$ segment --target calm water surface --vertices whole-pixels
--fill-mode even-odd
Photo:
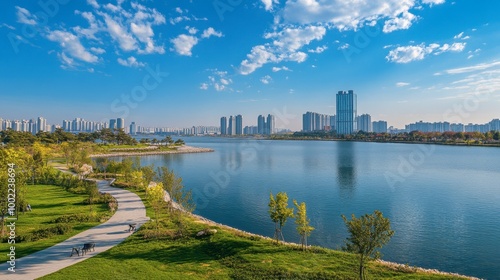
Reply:
[[[492,148],[397,144],[309,141],[277,141],[192,137],[183,139],[190,145],[215,149],[214,153],[147,156],[140,158],[143,165],[167,166],[181,176],[186,187],[193,190],[197,205],[196,213],[218,222],[248,231],[272,237],[274,226],[268,215],[269,192],[286,191],[290,199],[306,202],[312,225],[316,228],[309,240],[311,244],[334,248],[342,246],[347,233],[340,214],[348,216],[353,213],[357,216],[379,210],[390,219],[395,234],[388,245],[382,251],[385,260],[470,275],[490,279],[500,279],[500,149]],[[292,219],[285,224],[284,235],[287,241],[300,242]]]

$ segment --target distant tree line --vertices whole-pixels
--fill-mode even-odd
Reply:
[[[334,131],[316,131],[314,132],[296,132],[292,134],[276,135],[272,135],[270,139],[306,139],[320,139],[343,140],[368,141],[389,142],[425,142],[448,143],[464,143],[474,141],[477,143],[497,143],[500,139],[500,131],[490,131],[485,133],[477,132],[426,132],[416,131],[393,134],[387,133],[377,133],[360,131],[351,135],[339,135]]]

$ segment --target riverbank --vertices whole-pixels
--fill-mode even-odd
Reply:
[[[440,275],[449,277],[473,280],[482,280],[479,278],[473,277],[457,274],[459,273],[445,272],[434,269],[429,269],[386,261],[380,259],[374,262],[392,270],[397,271],[411,273],[418,273],[430,275]],[[203,224],[207,226],[221,228],[233,233],[237,236],[241,236],[249,238],[266,240],[272,242],[276,241],[269,237],[245,231],[223,224],[213,221],[202,216],[185,211],[179,204],[173,202],[172,204],[174,208],[185,213],[194,218],[196,223]],[[292,248],[299,251],[302,248],[300,244],[292,242],[280,242],[281,244]],[[166,202],[170,201],[170,195],[165,191],[164,199]],[[311,249],[315,248],[326,249],[321,247],[313,246],[309,245],[308,248]]]
[[[168,150],[155,149],[143,149],[145,148],[135,150],[131,149],[127,149],[127,151],[121,151],[117,150],[111,153],[95,154],[89,156],[92,158],[113,157],[139,156],[150,155],[174,154],[197,153],[215,152],[214,150],[209,148],[205,148],[188,146],[185,145],[183,146],[174,147]]]

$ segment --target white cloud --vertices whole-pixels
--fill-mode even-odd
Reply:
[[[348,48],[351,46],[347,43],[343,44],[337,48],[339,49],[337,50],[343,50]]]
[[[279,4],[279,0],[261,0],[261,1],[264,5],[265,10],[268,11],[272,11],[273,9],[273,4]]]
[[[87,3],[93,7],[93,8],[98,9],[99,7],[99,5],[96,0],[87,0]]]
[[[97,40],[98,40],[95,35],[97,33],[102,30],[99,26],[99,24],[94,15],[90,12],[81,12],[77,10],[76,12],[75,10],[75,14],[79,14],[88,21],[89,25],[89,27],[87,28],[83,28],[79,26],[74,27],[73,30],[77,33],[86,37],[90,39]]]
[[[94,53],[98,54],[102,54],[106,52],[105,50],[101,48],[91,47],[90,50]]]
[[[329,48],[325,45],[321,46],[319,46],[315,49],[309,49],[308,52],[313,53],[321,53],[328,49]]]
[[[130,56],[130,57],[125,60],[126,59],[119,58],[117,59],[118,63],[124,66],[129,67],[144,67],[145,65],[144,63],[138,62],[136,58],[132,56]]]
[[[397,30],[401,30],[408,29],[410,28],[412,24],[417,18],[416,16],[408,12],[403,12],[400,17],[398,17],[392,18],[386,21],[383,28],[383,32],[385,33],[389,33]]]
[[[15,30],[15,27],[12,26],[5,23],[4,23],[0,25],[0,27],[5,27],[12,30]]]
[[[200,89],[204,90],[208,90],[211,87],[217,91],[235,91],[229,86],[234,82],[227,75],[227,71],[220,71],[217,69],[208,69],[212,73],[208,77],[209,82],[205,82],[200,85]]]
[[[436,5],[445,3],[445,0],[422,0],[422,2],[423,4]]]
[[[131,51],[137,49],[137,42],[135,38],[131,34],[127,32],[126,28],[114,20],[109,16],[105,14],[104,16],[106,25],[107,26],[107,30],[112,38],[119,43],[120,48],[125,51]]]
[[[260,79],[260,81],[264,84],[269,84],[272,80],[272,78],[268,75],[265,76]]]
[[[484,70],[495,67],[500,66],[500,61],[494,61],[496,62],[487,63],[483,63],[471,66],[464,67],[451,69],[444,71],[448,74],[458,74],[467,73],[471,72]]]
[[[198,31],[199,30],[194,27],[186,26],[185,28],[188,32],[189,34],[193,35],[197,33]]]
[[[288,0],[283,11],[283,16],[286,22],[292,23],[309,24],[326,23],[340,30],[345,30],[358,29],[366,25],[374,26],[378,20],[384,20],[385,24],[384,28],[384,32],[391,32],[400,29],[406,29],[410,27],[412,23],[416,18],[409,10],[419,5],[413,0],[382,0],[360,1],[328,0]]]
[[[209,86],[207,83],[203,83],[200,85],[200,89],[205,90],[207,90]]]
[[[462,38],[462,37],[464,34],[464,32],[462,32],[454,36],[454,39],[458,39]]]
[[[454,43],[451,45],[447,44],[441,45],[435,43],[427,45],[423,44],[418,45],[402,46],[396,48],[390,51],[386,58],[389,62],[402,63],[408,63],[414,61],[423,60],[427,56],[433,53],[436,55],[439,55],[445,52],[460,52],[464,50],[466,43]]]
[[[198,43],[198,39],[196,37],[188,35],[182,34],[171,40],[171,41],[174,45],[174,51],[178,53],[179,55],[190,56],[192,55],[192,48]]]
[[[272,67],[272,71],[274,72],[283,71],[291,71],[288,67],[284,66],[282,67]]]
[[[399,87],[404,87],[410,85],[410,83],[404,82],[400,82],[396,83],[396,86]]]
[[[17,6],[15,6],[15,7],[17,11],[17,22],[29,25],[35,25],[37,20],[36,16],[32,15],[27,9]]]
[[[94,63],[98,61],[98,57],[89,52],[85,48],[81,43],[78,37],[73,34],[69,32],[63,31],[50,31],[47,36],[48,39],[55,42],[58,42],[63,49],[62,58],[63,56],[63,61],[68,59],[67,54],[74,58],[78,59],[85,62]]]
[[[211,27],[207,28],[209,29],[204,30],[202,35],[200,36],[203,38],[210,38],[212,36],[221,37],[224,35],[221,32],[215,31],[215,29]]]
[[[270,62],[277,63],[284,61],[291,61],[302,62],[306,60],[307,54],[298,50],[307,45],[314,40],[321,40],[326,32],[326,28],[322,26],[307,26],[305,27],[287,27],[278,32],[266,33],[263,38],[274,40],[271,44],[259,45],[252,48],[251,53],[247,55],[247,59],[242,61],[240,67],[239,72],[244,75],[248,75],[265,64]]]

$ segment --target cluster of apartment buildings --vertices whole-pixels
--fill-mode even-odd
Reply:
[[[258,134],[263,135],[270,135],[276,133],[275,120],[275,116],[268,113],[267,118],[263,115],[259,115],[257,119],[257,126],[247,126],[243,127],[243,119],[242,115],[232,116],[228,118],[224,116],[220,118],[220,135],[254,135]]]
[[[495,119],[488,123],[484,124],[460,124],[452,124],[448,122],[418,122],[406,125],[404,129],[395,129],[391,127],[388,128],[387,122],[382,120],[378,121],[372,121],[370,114],[357,115],[357,96],[352,89],[348,91],[339,91],[336,96],[336,115],[321,114],[313,112],[306,112],[303,116],[303,132],[324,131],[335,131],[339,134],[351,134],[359,131],[381,133],[392,133],[418,131],[425,132],[479,132],[484,133],[490,131],[500,131],[500,119]]]

